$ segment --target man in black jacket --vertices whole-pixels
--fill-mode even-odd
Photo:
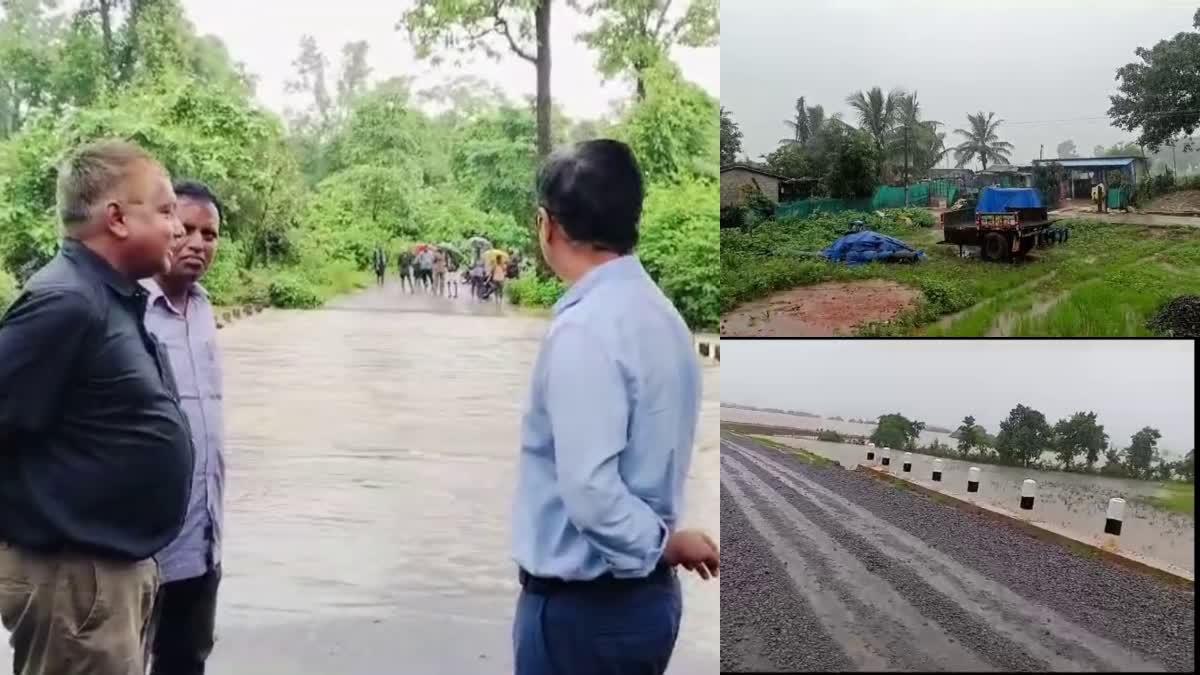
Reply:
[[[59,168],[57,209],[67,236],[60,253],[33,276],[0,322],[0,617],[12,636],[15,672],[42,675],[144,675],[145,638],[159,579],[153,556],[179,533],[189,500],[194,451],[166,352],[143,326],[147,293],[136,281],[170,269],[172,238],[182,231],[175,213],[175,195],[165,170],[143,150],[129,143],[109,140],[80,148]]]

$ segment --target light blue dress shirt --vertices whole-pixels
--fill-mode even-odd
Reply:
[[[701,375],[688,326],[632,254],[608,262],[587,273],[559,300],[534,368],[529,401],[523,420],[517,493],[514,510],[514,560],[532,575],[574,580],[592,579],[608,572],[619,578],[644,577],[654,570],[682,510],[682,494],[689,467],[700,405]]]
[[[141,282],[149,293],[145,322],[146,327],[166,347],[178,387],[181,405],[187,417],[192,434],[195,453],[191,497],[183,529],[174,541],[156,555],[163,583],[203,576],[221,562],[223,499],[225,475],[222,371],[217,348],[217,332],[214,312],[206,291],[198,284],[194,284],[188,296],[186,314],[173,307],[153,278]]]

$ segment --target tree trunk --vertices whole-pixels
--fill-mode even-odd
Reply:
[[[115,81],[113,43],[111,16],[112,7],[111,0],[99,0],[99,7],[103,40],[103,47],[105,63],[105,78],[110,82]]]
[[[551,152],[551,59],[550,42],[551,0],[540,0],[535,12],[535,23],[537,39],[536,67],[537,75],[536,101],[537,137],[537,158],[539,163],[544,162]],[[553,274],[543,257],[540,245],[537,222],[534,218],[529,225],[532,229],[532,250],[535,263],[535,273],[538,279],[552,278]]]
[[[551,17],[550,8],[552,0],[540,0],[535,12],[537,43],[536,65],[537,75],[536,104],[537,128],[537,150],[539,159],[545,159],[551,152],[551,102],[550,79],[551,71],[550,26]]]

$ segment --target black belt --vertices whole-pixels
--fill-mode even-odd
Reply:
[[[527,592],[543,595],[559,592],[581,590],[614,590],[627,589],[643,585],[668,582],[674,578],[675,572],[672,566],[660,563],[648,576],[635,578],[616,578],[610,572],[590,580],[566,580],[558,578],[533,576],[523,569],[519,570],[518,577],[521,585]]]

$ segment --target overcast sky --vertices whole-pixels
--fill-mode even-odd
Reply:
[[[877,340],[726,340],[722,347],[721,402],[803,411],[832,416],[872,418],[892,411],[952,430],[970,413],[992,433],[1018,402],[1042,411],[1050,424],[1077,411],[1095,411],[1112,441],[1124,447],[1132,434],[1144,426],[1158,428],[1163,436],[1159,445],[1181,454],[1194,447],[1195,357],[1192,344],[1186,341],[1026,340],[881,341]]]
[[[372,81],[400,75],[417,75],[416,90],[452,79],[459,74],[472,74],[492,80],[514,100],[535,93],[535,73],[533,65],[512,55],[496,63],[482,57],[457,69],[451,62],[435,69],[427,62],[416,61],[406,33],[394,30],[397,22],[412,4],[411,0],[183,0],[188,14],[201,34],[215,34],[225,42],[235,61],[243,61],[251,72],[259,76],[258,99],[277,113],[300,102],[284,92],[284,81],[294,77],[292,62],[298,54],[301,35],[311,33],[332,64],[331,72],[337,74],[342,44],[363,38],[369,42],[368,62],[373,70]],[[632,87],[619,81],[604,86],[595,72],[595,54],[576,42],[573,36],[587,27],[588,19],[569,9],[565,2],[557,2],[552,17],[552,96],[572,118],[595,118],[606,114],[612,100],[627,97]],[[719,48],[675,50],[674,60],[681,65],[685,76],[719,97]]]
[[[1191,29],[1197,0],[951,0],[735,0],[722,3],[721,72],[725,84],[721,99],[744,133],[743,150],[752,160],[776,148],[778,140],[792,135],[781,121],[792,118],[795,100],[804,95],[807,105],[822,104],[829,115],[840,111],[848,122],[858,124],[845,100],[849,94],[874,87],[916,89],[924,118],[946,123],[948,147],[962,142],[952,129],[967,127],[967,113],[994,112],[1007,122],[998,129],[1002,139],[1014,144],[1013,162],[1024,164],[1038,157],[1040,143],[1045,145],[1045,158],[1054,158],[1058,142],[1073,138],[1081,156],[1091,156],[1094,145],[1133,140],[1136,135],[1109,126],[1106,115],[1115,86],[1116,68],[1137,59],[1133,51]]]

